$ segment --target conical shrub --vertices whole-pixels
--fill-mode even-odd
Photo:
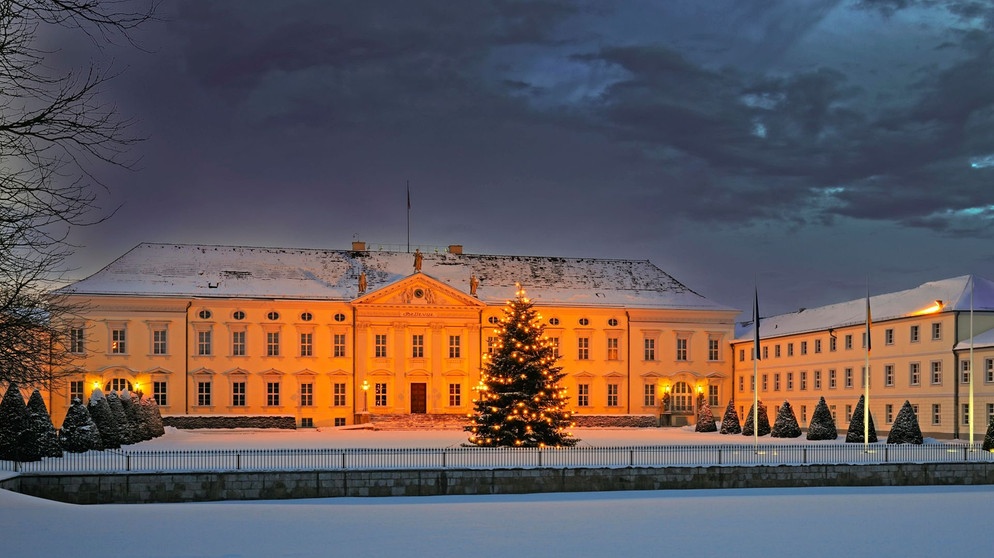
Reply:
[[[772,433],[768,415],[767,410],[762,400],[758,400],[758,429],[755,435],[762,436]],[[754,436],[754,417],[757,413],[754,412],[754,408],[750,408],[749,415],[747,416],[745,424],[742,429],[742,434],[746,436]]]
[[[43,398],[39,390],[35,389],[30,396],[27,404],[28,418],[28,428],[24,444],[32,445],[31,453],[38,455],[39,459],[43,457],[61,457],[63,453],[58,440],[58,434],[53,424]]]
[[[154,399],[149,397],[143,397],[139,399],[138,404],[141,410],[142,417],[149,434],[153,438],[165,435],[164,427],[159,407]]]
[[[718,429],[710,406],[704,397],[701,397],[695,429],[696,432],[716,432]]]
[[[75,453],[81,453],[91,450],[100,450],[104,449],[103,441],[96,423],[92,419],[87,407],[78,398],[73,400],[65,418],[59,433],[60,444],[64,451]]]
[[[834,440],[838,437],[838,433],[834,419],[825,401],[824,397],[821,397],[813,412],[811,420],[808,427],[807,440]]]
[[[899,412],[889,433],[886,444],[914,444],[919,445],[923,444],[923,437],[916,414],[912,405],[906,400]],[[987,438],[991,438],[991,431],[989,427]]]
[[[800,437],[802,433],[792,408],[788,401],[785,400],[777,414],[771,433],[771,437],[776,438],[795,438]]]
[[[994,450],[994,416],[991,416],[988,426],[984,441],[982,447],[983,451],[990,451]],[[889,444],[889,438],[888,441]]]
[[[726,408],[723,418],[720,430],[720,434],[740,434],[742,431],[739,418],[734,406],[734,399],[730,399]]]
[[[21,461],[27,461],[21,453],[19,446],[27,428],[28,420],[28,412],[22,395],[16,383],[10,382],[0,404],[0,460]]]
[[[861,395],[850,419],[849,426],[846,437],[846,443],[864,443],[864,396]],[[869,444],[879,441],[875,430],[872,412],[868,413],[869,418],[868,439]]]
[[[104,448],[109,449],[121,448],[123,436],[122,426],[113,412],[107,399],[99,388],[95,388],[92,392],[88,406],[88,410],[90,415],[97,426],[102,439]]]

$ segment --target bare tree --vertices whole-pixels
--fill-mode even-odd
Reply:
[[[53,26],[83,33],[95,45],[102,46],[122,41],[132,44],[131,30],[153,18],[157,0],[139,3],[127,0],[0,0],[0,382],[26,385],[49,384],[72,360],[68,330],[79,310],[68,303],[66,297],[52,292],[65,273],[65,261],[74,248],[68,237],[72,228],[99,223],[110,215],[97,205],[98,195],[105,188],[95,173],[103,165],[128,167],[127,150],[140,139],[130,132],[133,122],[120,116],[114,105],[101,102],[100,90],[110,77],[94,65],[78,70],[58,71],[52,59],[57,53],[38,47],[38,33]]]

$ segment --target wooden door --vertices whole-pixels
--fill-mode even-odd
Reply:
[[[411,399],[411,414],[426,414],[427,398],[427,383],[410,383]]]

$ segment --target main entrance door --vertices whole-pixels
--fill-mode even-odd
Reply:
[[[427,383],[410,383],[411,399],[411,414],[426,414],[427,392]]]

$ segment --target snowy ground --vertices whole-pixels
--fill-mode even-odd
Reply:
[[[130,556],[167,557],[387,556],[480,557],[686,555],[773,556],[940,556],[989,555],[988,520],[994,486],[969,487],[845,488],[632,492],[492,496],[316,500],[169,504],[77,506],[42,500],[0,490],[0,523],[3,527],[3,556],[72,556],[76,558]],[[135,446],[150,449],[316,447],[445,447],[463,442],[464,434],[457,431],[413,432],[373,432],[335,429],[291,432],[230,431],[224,432],[170,430],[165,437]],[[679,429],[579,429],[578,436],[591,445],[751,443],[751,437],[699,434]],[[760,443],[775,443],[765,436]]]

